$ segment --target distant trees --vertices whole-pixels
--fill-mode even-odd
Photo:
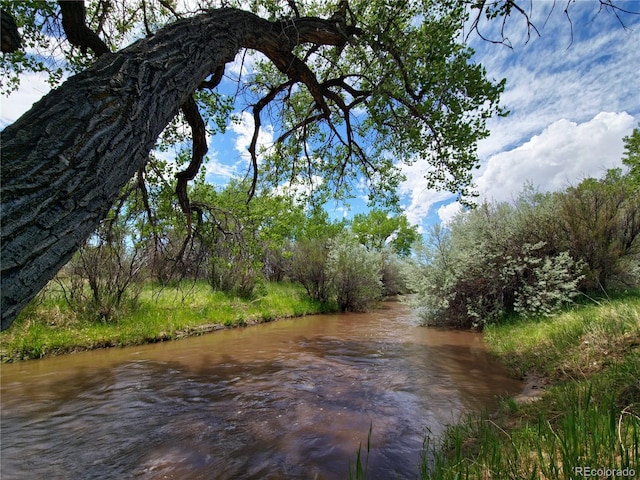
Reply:
[[[402,259],[409,252],[404,246],[417,234],[402,215],[396,217],[376,209],[372,216],[389,219],[383,234],[378,221],[372,222],[366,214],[358,216],[357,236],[347,221],[331,221],[324,209],[266,190],[258,191],[249,203],[245,194],[250,185],[245,181],[231,181],[225,188],[217,188],[198,178],[188,190],[193,215],[185,218],[174,196],[175,182],[166,181],[163,162],[152,162],[140,175],[146,175],[145,182],[134,179],[122,190],[117,202],[96,231],[55,279],[53,285],[64,296],[70,308],[87,319],[113,320],[134,306],[144,282],[151,281],[159,285],[178,284],[184,280],[207,281],[213,289],[244,298],[261,296],[265,281],[299,281],[313,300],[346,310],[360,311],[372,308],[381,297],[406,290],[400,274]],[[377,237],[376,243],[362,241]],[[405,244],[392,242],[402,238]]]
[[[293,255],[293,277],[302,283],[311,297],[322,302],[335,300],[341,310],[358,311],[368,310],[384,296],[406,293],[407,289],[401,271],[406,256],[410,253],[409,244],[418,237],[417,228],[410,225],[404,215],[394,215],[375,209],[367,214],[356,214],[351,224],[329,222],[325,213],[315,212],[313,226],[304,230],[304,236],[296,241]]]
[[[640,195],[629,177],[622,176],[621,170],[610,170],[603,180],[586,179],[577,186],[569,188],[564,194],[558,197],[559,215],[566,233],[566,249],[571,256],[582,261],[585,267],[582,288],[588,290],[606,290],[613,284],[634,284],[640,271]]]
[[[332,297],[329,272],[327,266],[331,240],[343,232],[346,226],[343,222],[331,222],[324,210],[316,208],[311,210],[307,221],[302,228],[293,248],[292,267],[292,277],[303,285],[311,298],[324,303],[328,303]]]
[[[351,229],[357,240],[369,250],[378,251],[388,248],[396,254],[403,256],[409,256],[413,245],[419,236],[416,226],[410,225],[405,215],[391,215],[387,212],[379,209],[373,209],[367,213],[355,214],[351,225]]]
[[[377,252],[372,252],[368,250],[351,235],[345,234],[333,239],[330,243],[330,249],[327,260],[327,268],[330,285],[333,291],[339,308],[343,311],[366,311],[373,307],[383,296],[382,267],[381,254]]]
[[[451,325],[461,327],[481,327],[487,323],[496,322],[513,313],[528,315],[549,314],[582,292],[640,285],[640,197],[634,167],[637,161],[638,129],[627,139],[625,163],[631,168],[625,175],[620,169],[610,170],[602,180],[590,178],[562,192],[542,194],[528,186],[514,203],[484,203],[477,208],[460,214],[446,227],[434,226],[421,247],[409,275],[410,285],[417,293],[416,299],[426,323]]]

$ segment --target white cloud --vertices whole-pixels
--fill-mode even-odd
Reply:
[[[409,204],[404,206],[405,215],[410,223],[416,225],[421,225],[425,219],[430,213],[431,209],[435,203],[443,201],[451,197],[451,194],[447,192],[431,190],[425,187],[426,182],[424,177],[429,167],[425,160],[417,160],[411,165],[401,165],[400,167],[406,178],[399,186],[399,193],[409,200]]]
[[[640,96],[637,89],[637,51],[631,46],[640,44],[640,23],[637,17],[626,18],[628,29],[622,28],[615,16],[605,11],[598,13],[597,2],[577,2],[570,7],[572,25],[568,21],[563,9],[556,4],[550,16],[552,1],[532,4],[532,19],[540,29],[541,37],[533,33],[527,44],[525,26],[517,15],[510,20],[506,33],[512,39],[513,49],[483,41],[473,34],[471,44],[476,51],[475,59],[486,68],[488,78],[497,80],[508,78],[501,104],[511,112],[508,116],[490,119],[488,125],[490,136],[478,144],[478,154],[483,166],[475,176],[482,198],[510,200],[517,196],[526,181],[530,181],[544,191],[561,189],[588,176],[601,177],[608,168],[619,166],[623,146],[622,137],[629,134],[640,119]],[[423,162],[419,161],[411,167],[402,168],[408,179],[401,185],[400,192],[405,201],[409,219],[418,224],[430,220],[435,212],[445,223],[457,208],[455,202],[435,208],[438,203],[454,199],[445,193],[425,190],[423,178],[427,168]],[[493,20],[482,31],[490,38],[497,38],[502,24]]]
[[[534,136],[515,148],[495,154],[485,161],[475,178],[480,195],[480,200],[510,201],[516,198],[526,183],[530,182],[541,191],[558,191],[587,177],[602,178],[608,169],[622,166],[621,159],[623,151],[623,137],[630,134],[637,122],[632,116],[625,112],[616,113],[602,112],[586,122],[577,123],[564,119],[553,122],[539,134]],[[424,175],[428,168],[424,161],[418,161],[410,166],[403,166],[402,169],[407,178],[400,186],[399,193],[409,201],[404,210],[408,219],[412,224],[421,225],[433,212],[434,206],[440,202],[452,201],[437,208],[435,212],[442,223],[448,223],[461,208],[449,193],[425,189]]]
[[[324,182],[323,178],[317,175],[312,175],[311,178],[302,178],[294,182],[287,182],[281,185],[274,187],[272,191],[275,195],[286,196],[290,196],[299,201],[304,203],[305,200],[312,196],[315,191],[321,187]]]
[[[0,126],[3,128],[11,124],[31,108],[33,104],[39,100],[50,91],[51,87],[47,82],[47,75],[40,73],[31,73],[22,75],[20,87],[15,91],[6,97],[0,97]]]
[[[231,165],[223,163],[219,160],[217,151],[210,149],[207,155],[207,160],[204,164],[205,170],[205,179],[211,183],[226,183],[229,179],[241,176],[237,170],[236,165]]]
[[[635,123],[634,118],[626,112],[618,113],[601,112],[589,121],[579,124],[563,119],[555,121],[540,133],[516,148],[495,155],[489,158],[477,179],[477,183],[481,198],[508,201],[515,199],[526,182],[531,182],[542,191],[553,191],[565,188],[570,184],[574,184],[586,177],[602,177],[607,169],[620,166],[623,149],[623,137],[631,132]]]
[[[252,140],[254,132],[254,121],[253,116],[249,113],[244,111],[237,115],[235,120],[231,122],[230,128],[236,135],[235,144],[235,148],[241,155],[243,159],[250,161],[250,156],[248,149]],[[256,153],[259,155],[262,150],[270,148],[274,142],[274,133],[272,125],[262,125],[258,135]]]
[[[225,67],[225,73],[231,76],[233,80],[245,78],[248,76],[252,75],[255,70],[255,65],[258,60],[266,58],[264,55],[257,51],[242,49],[236,56],[234,60]]]
[[[489,123],[491,136],[479,144],[480,157],[485,158],[520,144],[562,118],[581,123],[592,119],[597,113],[606,111],[627,112],[634,116],[640,115],[640,97],[637,90],[637,52],[630,46],[640,44],[640,24],[634,16],[630,28],[624,29],[610,12],[593,10],[594,2],[578,2],[570,8],[573,30],[561,8],[557,7],[547,20],[549,4],[540,3],[536,5],[537,25],[543,26],[540,39],[534,34],[529,43],[515,42],[513,50],[474,39],[472,43],[477,52],[476,58],[486,67],[488,76],[495,79],[507,78],[506,88],[501,102],[511,113],[508,117],[492,119]]]
[[[456,215],[462,211],[462,207],[459,202],[456,201],[442,206],[437,210],[437,214],[440,220],[443,224],[447,224],[451,222]]]

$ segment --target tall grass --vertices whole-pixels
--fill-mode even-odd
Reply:
[[[36,358],[79,350],[139,344],[162,341],[200,334],[225,327],[242,326],[282,318],[317,313],[326,308],[308,297],[300,285],[292,283],[270,283],[266,285],[264,295],[255,299],[242,299],[212,290],[206,282],[191,282],[179,283],[169,287],[150,283],[146,285],[140,295],[136,306],[126,309],[108,321],[85,317],[74,312],[67,306],[61,294],[53,290],[40,296],[25,309],[9,330],[0,333],[1,361],[10,361]]]
[[[366,453],[364,456],[364,465],[363,460],[362,444],[359,445],[357,452],[355,464],[352,465],[350,459],[349,461],[348,480],[362,480],[366,479],[369,456],[371,449],[371,442],[373,425],[371,422],[369,429],[367,438]]]
[[[572,378],[582,378],[617,362],[623,356],[640,343],[640,292],[634,290],[626,298],[607,301],[599,304],[580,305],[551,317],[540,317],[531,321],[515,319],[506,324],[486,326],[484,336],[490,352],[502,360],[517,377],[532,374],[541,375],[556,380]]]
[[[504,400],[500,411],[491,415],[471,415],[448,431],[446,436],[438,441],[427,438],[421,472],[422,479],[575,479],[590,475],[594,478],[611,478],[640,473],[640,299],[636,292],[625,299],[618,299],[595,305],[579,307],[551,318],[540,318],[533,322],[515,320],[509,324],[487,328],[486,337],[490,350],[509,365],[515,374],[534,373],[547,387],[541,399],[530,403],[519,403],[511,399]]]
[[[486,478],[523,479],[576,479],[585,468],[605,468],[616,471],[633,470],[638,474],[640,465],[640,390],[635,393],[635,401],[622,406],[628,399],[623,399],[616,390],[609,374],[598,374],[593,380],[574,382],[550,389],[542,400],[507,415],[503,412],[500,420],[483,416],[479,418],[469,417],[459,425],[450,429],[446,438],[440,443],[432,445],[422,466],[422,479],[482,479]],[[627,359],[627,366],[637,371],[639,361]],[[622,380],[628,385],[638,381],[638,377],[629,376]]]

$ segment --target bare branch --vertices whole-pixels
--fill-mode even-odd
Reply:
[[[152,33],[151,29],[150,28],[147,16],[146,0],[143,0],[142,3],[143,17],[143,21],[145,29],[145,31],[147,35],[151,35]]]
[[[196,176],[202,164],[203,159],[208,149],[206,139],[206,131],[204,122],[198,109],[196,101],[193,97],[189,97],[187,101],[182,105],[181,109],[192,131],[192,137],[193,141],[191,161],[186,169],[176,174],[177,179],[176,192],[183,212],[187,214],[188,228],[188,232],[191,233],[191,212],[189,199],[187,193],[187,183]]]
[[[62,14],[62,23],[67,39],[71,44],[80,48],[83,53],[88,49],[92,50],[97,57],[106,53],[110,53],[110,50],[103,40],[92,30],[86,24],[86,10],[83,1],[72,0],[58,1]]]
[[[15,22],[12,16],[3,9],[0,11],[1,19],[1,26],[0,30],[1,40],[1,46],[0,50],[4,53],[14,52],[21,48],[21,39]]]
[[[264,97],[257,102],[253,107],[254,129],[251,142],[248,150],[251,156],[252,168],[252,183],[249,191],[248,192],[248,201],[250,201],[254,195],[257,183],[258,170],[257,159],[257,154],[256,150],[259,133],[261,126],[261,120],[260,116],[262,109],[275,99],[277,95],[291,86],[295,83],[292,79],[274,88]]]
[[[477,11],[466,38],[468,41],[470,34],[474,32],[484,41],[495,44],[501,44],[513,49],[511,41],[506,37],[505,32],[506,22],[514,9],[521,14],[526,23],[527,37],[527,44],[530,39],[532,30],[540,37],[540,33],[531,19],[530,13],[528,13],[514,0],[502,0],[502,6],[500,2],[484,0],[466,2],[473,9]],[[488,38],[481,32],[479,27],[480,21],[483,16],[489,18],[502,17],[502,23],[500,33],[501,38],[497,40]],[[532,0],[530,0],[530,10],[533,5]]]

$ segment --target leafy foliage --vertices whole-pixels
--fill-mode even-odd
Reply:
[[[406,256],[410,255],[413,244],[418,240],[419,236],[416,226],[411,226],[407,218],[404,214],[391,216],[385,211],[378,209],[372,209],[366,214],[356,214],[351,223],[351,230],[361,244],[373,251],[381,251],[388,246],[396,255]]]
[[[329,302],[331,295],[329,274],[326,267],[329,252],[328,239],[318,238],[313,239],[301,240],[297,242],[293,252],[292,271],[293,277],[302,284],[310,297],[315,300],[325,303]]]
[[[535,225],[522,211],[532,212],[530,198],[522,196],[516,205],[483,203],[478,209],[458,215],[447,229],[437,226],[432,229],[411,277],[413,287],[417,292],[417,303],[427,324],[447,324],[455,326],[480,328],[485,324],[499,321],[509,314],[516,313],[527,315],[552,313],[575,296],[580,278],[579,267],[571,257],[544,241],[536,241]]]
[[[635,128],[632,133],[632,134],[624,138],[625,146],[625,150],[622,161],[629,169],[628,176],[631,182],[632,181],[636,191],[640,191],[640,128]]]
[[[382,297],[383,291],[381,272],[381,260],[378,254],[368,251],[352,237],[348,235],[343,235],[334,239],[330,245],[330,250],[327,261],[327,268],[331,284],[334,291],[339,308],[343,311],[367,311]]]
[[[249,108],[256,122],[256,133],[267,118],[277,134],[276,147],[267,152],[251,148],[255,169],[258,156],[264,157],[260,167],[263,179],[273,185],[322,178],[314,194],[348,197],[353,187],[361,184],[363,176],[372,192],[371,201],[388,207],[397,201],[396,188],[401,178],[398,162],[412,162],[417,157],[427,158],[434,167],[427,175],[428,185],[457,192],[463,199],[472,196],[470,170],[479,163],[474,149],[477,141],[487,135],[485,119],[502,111],[497,103],[505,83],[487,81],[484,69],[471,61],[472,51],[458,40],[467,16],[463,3],[444,1],[407,2],[399,0],[354,1],[338,3],[309,1],[291,2],[255,1],[250,10],[276,23],[283,18],[331,18],[344,38],[343,45],[308,43],[293,46],[295,68],[285,72],[272,58],[256,60],[253,71],[238,80],[238,96],[228,97],[215,90],[220,78],[205,81],[194,95],[208,133],[224,132],[233,110]],[[2,67],[8,82],[1,87],[5,93],[16,87],[23,72],[38,71],[46,73],[54,85],[66,74],[82,71],[104,51],[116,52],[139,37],[151,35],[173,21],[202,12],[173,2],[140,0],[132,2],[89,2],[81,9],[68,10],[50,2],[2,2],[2,8],[14,18],[27,49],[2,55]],[[161,148],[187,140],[191,124],[180,114],[161,136]],[[242,2],[224,2],[220,7],[247,8]]]
[[[433,228],[422,247],[410,277],[426,322],[478,327],[498,321],[515,312],[524,316],[550,314],[575,297],[579,291],[605,290],[613,286],[637,286],[640,282],[638,267],[640,263],[640,204],[631,179],[619,170],[610,170],[603,180],[586,179],[577,186],[558,193],[540,194],[528,186],[514,204],[501,203],[483,204],[478,208],[461,214],[446,228],[439,226]]]
[[[640,279],[638,268],[640,264],[640,198],[631,178],[622,175],[620,170],[610,170],[603,180],[586,179],[577,186],[569,188],[559,199],[559,215],[566,233],[567,249],[573,258],[582,260],[586,266],[583,287],[590,290],[599,289],[606,291],[612,284],[625,285],[635,285]]]

